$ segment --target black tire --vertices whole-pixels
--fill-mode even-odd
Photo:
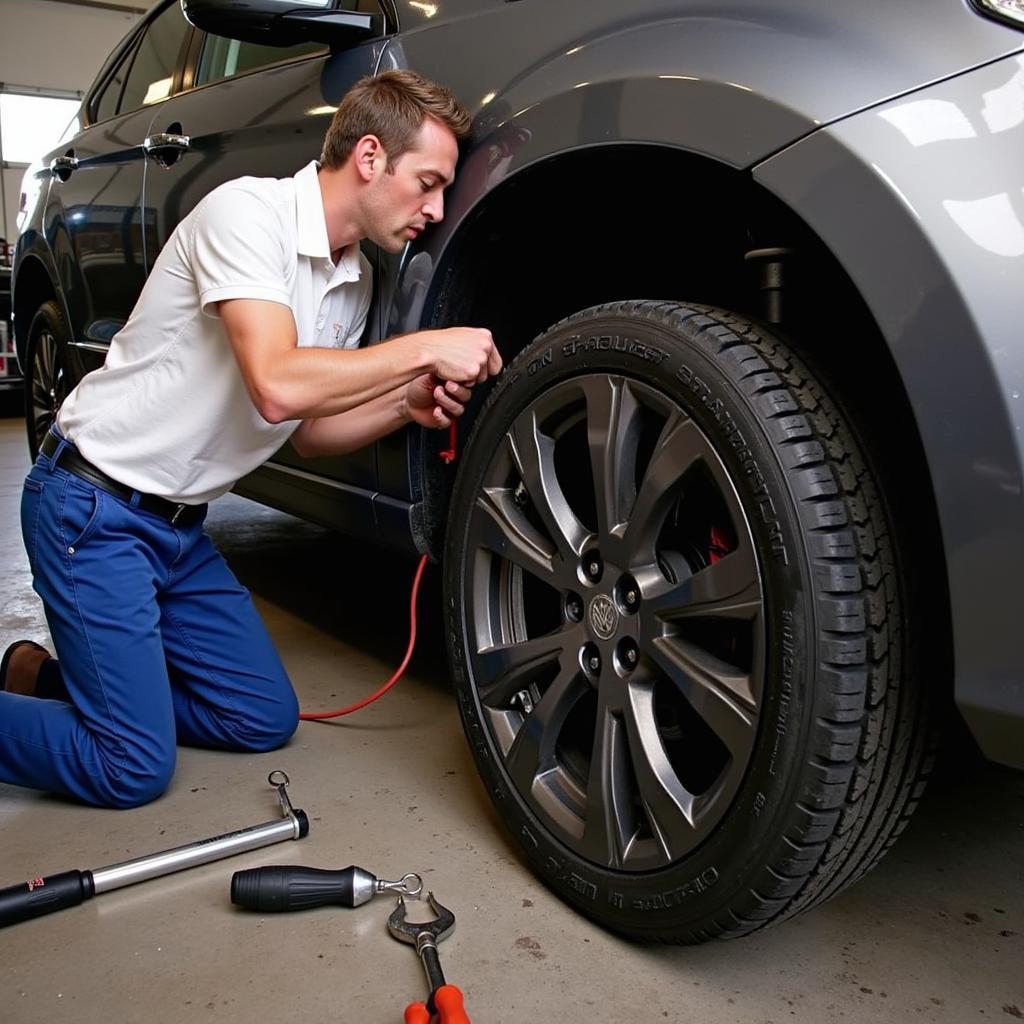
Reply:
[[[910,655],[914,624],[901,604],[902,580],[881,500],[852,431],[822,387],[781,340],[744,318],[715,310],[640,300],[588,309],[555,326],[513,361],[491,395],[461,456],[444,550],[448,641],[463,723],[485,785],[532,867],[565,900],[609,928],[640,938],[688,942],[748,933],[831,897],[870,868],[899,833],[922,790],[932,745],[928,711]]]
[[[34,461],[43,438],[55,419],[57,412],[69,391],[69,379],[67,371],[67,347],[70,342],[70,333],[59,305],[55,300],[49,300],[40,306],[30,324],[26,355],[24,390],[27,437],[30,454]]]

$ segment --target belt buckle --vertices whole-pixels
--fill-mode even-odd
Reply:
[[[169,521],[172,526],[176,525],[181,515],[188,506],[185,504],[179,503],[172,514]]]

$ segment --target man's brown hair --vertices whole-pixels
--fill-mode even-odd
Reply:
[[[425,118],[430,117],[447,127],[460,143],[470,135],[471,116],[447,88],[411,70],[401,69],[362,78],[347,92],[333,117],[326,135],[320,162],[326,168],[338,168],[347,160],[358,140],[368,134],[378,138],[388,158],[387,169],[391,172],[398,157],[411,148]]]

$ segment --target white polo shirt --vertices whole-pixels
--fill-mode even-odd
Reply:
[[[157,259],[128,322],[113,338],[104,366],[86,375],[69,396],[58,413],[58,427],[89,461],[126,487],[195,505],[216,498],[274,453],[293,433],[300,421],[270,424],[261,417],[250,398],[215,304],[224,299],[247,298],[276,302],[291,308],[300,346],[356,348],[363,331],[372,295],[372,271],[355,243],[344,250],[336,266],[332,261],[315,161],[288,179],[246,177],[225,183],[206,196],[178,225]]]

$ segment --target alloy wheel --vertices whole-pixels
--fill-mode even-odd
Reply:
[[[53,422],[60,407],[67,394],[67,384],[59,356],[57,339],[50,329],[44,327],[37,332],[34,338],[28,408],[31,426],[31,434],[37,450]]]
[[[553,834],[587,862],[615,870],[654,870],[679,860],[699,846],[721,822],[742,782],[754,746],[763,692],[765,601],[752,531],[728,469],[700,427],[675,400],[651,385],[622,376],[594,374],[562,380],[518,413],[491,459],[470,516],[466,582],[471,672],[491,739],[518,794]]]

